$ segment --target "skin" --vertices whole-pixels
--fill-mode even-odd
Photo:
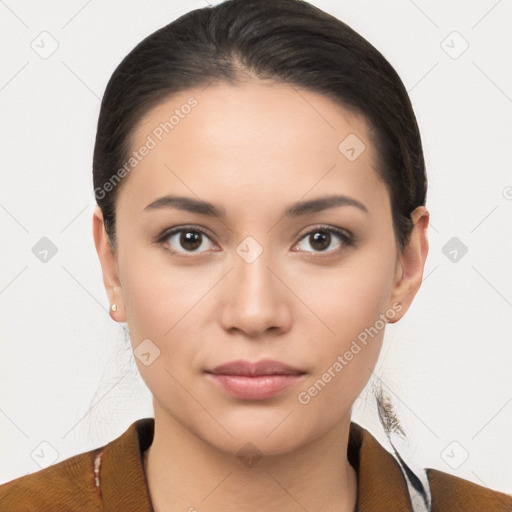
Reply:
[[[394,235],[388,189],[377,173],[378,160],[367,121],[322,95],[276,83],[252,80],[236,85],[221,83],[181,92],[152,109],[134,130],[133,149],[139,148],[154,129],[193,95],[199,103],[131,172],[119,190],[117,206],[117,244],[115,253],[108,243],[99,206],[93,215],[93,233],[109,301],[119,308],[110,314],[118,322],[128,322],[133,349],[149,337],[161,353],[148,367],[135,358],[141,375],[154,397],[155,433],[153,443],[144,455],[144,465],[153,505],[157,512],[195,509],[213,511],[354,510],[358,481],[346,455],[352,404],[368,381],[380,352],[384,328],[307,404],[300,403],[297,398],[325,373],[350,347],[355,337],[392,309],[395,323],[405,314],[421,284],[427,251],[428,211],[420,206],[411,215],[414,227],[408,246],[399,252]],[[213,384],[202,371],[236,359],[256,361],[269,357],[308,372],[297,383],[272,399],[239,400]],[[225,218],[167,208],[144,211],[145,207],[167,193],[211,202],[227,211]],[[284,209],[292,203],[341,193],[362,203],[368,212],[348,204],[292,218],[282,216]],[[163,246],[153,242],[166,228],[202,226],[208,233],[196,251],[180,243],[179,234],[166,239]],[[337,148],[348,134],[355,134],[367,147],[355,161],[349,161]],[[346,243],[333,233],[323,249],[311,236],[324,224],[353,234],[354,244]],[[250,264],[235,251],[248,235],[255,239],[264,252]],[[236,454],[248,441],[257,447],[262,456],[252,467],[245,466]]]

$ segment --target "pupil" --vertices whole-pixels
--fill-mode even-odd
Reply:
[[[330,244],[330,233],[322,231],[319,231],[312,235],[311,234],[312,241],[311,239],[311,244],[315,249],[322,250],[328,248]]]
[[[193,232],[183,232],[180,238],[180,244],[186,249],[190,250],[194,250],[201,246],[201,234]]]

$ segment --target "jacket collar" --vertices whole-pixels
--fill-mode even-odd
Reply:
[[[120,436],[108,444],[104,449],[100,479],[101,496],[106,511],[122,510],[127,511],[153,512],[147,483],[143,468],[142,453],[152,444],[154,429],[154,418],[144,418],[136,421]],[[347,455],[350,462],[356,470],[358,481],[358,490],[356,512],[376,512],[384,510],[392,510],[398,512],[413,512],[406,481],[402,471],[394,457],[380,445],[378,441],[366,430],[358,424],[351,422]]]

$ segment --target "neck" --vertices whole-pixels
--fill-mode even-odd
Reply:
[[[196,436],[155,404],[155,428],[153,442],[144,454],[143,463],[154,512],[195,511],[220,511],[227,512],[242,510],[249,512],[265,510],[269,512],[288,510],[313,510],[324,512],[352,512],[355,507],[357,492],[357,475],[347,458],[348,435],[350,426],[350,416],[319,438],[291,452],[243,462],[235,453],[227,453],[205,442]]]

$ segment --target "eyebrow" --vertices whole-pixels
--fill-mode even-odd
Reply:
[[[224,219],[226,218],[226,212],[223,208],[208,202],[184,196],[177,196],[167,195],[157,199],[145,207],[143,211],[152,211],[167,208],[171,208],[209,216],[215,216]],[[332,195],[305,201],[300,201],[287,207],[282,216],[293,218],[314,213],[341,206],[350,206],[355,207],[368,214],[368,210],[363,203],[355,199],[345,195]]]

